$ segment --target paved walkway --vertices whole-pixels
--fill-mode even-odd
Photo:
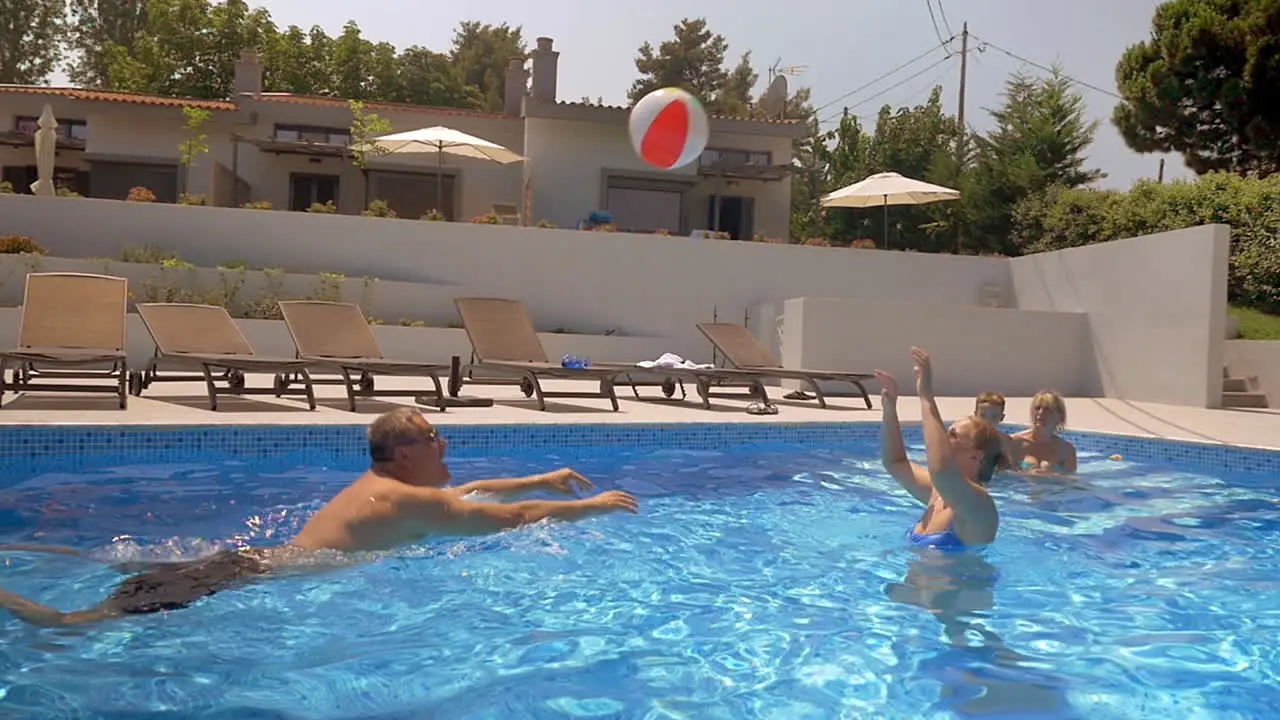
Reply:
[[[238,424],[362,424],[395,404],[412,404],[412,397],[360,401],[359,413],[347,412],[343,388],[327,384],[316,388],[320,407],[313,413],[297,400],[262,397],[246,398],[222,397],[218,412],[209,411],[202,383],[155,383],[141,398],[131,397],[128,411],[118,411],[114,397],[101,395],[7,394],[0,412],[0,424]],[[494,398],[495,404],[488,408],[455,408],[441,415],[428,408],[428,415],[439,424],[758,422],[874,422],[879,420],[879,397],[872,396],[877,408],[868,411],[859,398],[832,398],[828,410],[818,409],[814,403],[779,400],[780,413],[772,417],[745,414],[746,400],[717,399],[707,411],[691,400],[681,403],[634,400],[629,388],[619,387],[622,412],[612,413],[606,400],[549,400],[547,412],[540,412],[512,386],[467,386],[462,395]],[[1280,410],[1212,410],[1105,399],[1068,398],[1069,428],[1080,430],[1280,449]],[[972,398],[942,398],[938,403],[945,418],[955,418],[972,411]],[[1010,398],[1007,410],[1008,422],[1024,423],[1029,415],[1030,398]],[[378,377],[378,389],[422,388],[418,380]],[[909,397],[899,401],[903,421],[919,421],[919,403]],[[576,381],[551,381],[544,384],[547,389],[575,389]],[[249,376],[250,387],[270,387],[271,376]],[[661,397],[657,388],[645,387],[639,390],[647,398]],[[771,396],[781,398],[782,390],[771,387]]]

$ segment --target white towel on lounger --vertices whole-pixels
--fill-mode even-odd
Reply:
[[[636,365],[643,368],[700,369],[711,369],[715,366],[711,364],[698,364],[671,353],[665,353],[657,359],[649,361],[639,361]]]

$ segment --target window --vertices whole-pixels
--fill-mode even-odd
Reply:
[[[81,142],[88,141],[88,126],[86,121],[69,119],[56,119],[58,126],[56,130],[58,137]],[[20,116],[15,119],[15,131],[19,133],[34,135],[39,128],[38,123],[39,117]]]
[[[737,166],[768,167],[772,165],[772,153],[767,151],[756,151],[732,149],[725,149],[707,148],[703,153],[700,159],[700,165],[705,166],[723,162],[724,167],[731,168]]]
[[[623,177],[608,178],[605,195],[605,208],[610,214],[617,229],[623,232],[652,232],[664,230],[676,235],[685,233],[684,202],[689,184]]]
[[[306,211],[314,204],[338,203],[339,178],[335,175],[322,175],[293,173],[290,177],[290,204],[289,209],[293,211]]]
[[[349,129],[339,129],[309,126],[277,125],[274,131],[274,137],[277,141],[288,142],[302,142],[342,146],[349,146],[351,142]]]

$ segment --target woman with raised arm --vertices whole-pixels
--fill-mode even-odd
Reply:
[[[884,371],[875,371],[882,388],[882,461],[886,469],[901,486],[927,507],[920,520],[910,531],[909,538],[914,545],[942,549],[962,549],[992,543],[998,530],[998,512],[986,488],[1002,450],[999,431],[985,419],[975,416],[964,417],[949,428],[944,427],[933,393],[931,360],[923,350],[913,347],[912,352],[922,415],[922,425],[928,461],[926,468],[913,464],[907,458],[897,415],[897,384],[893,377]]]

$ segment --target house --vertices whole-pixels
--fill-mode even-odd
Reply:
[[[193,100],[71,88],[0,85],[0,169],[17,192],[26,192],[35,178],[32,136],[43,107],[48,103],[60,123],[55,179],[59,186],[89,197],[124,198],[134,186],[150,188],[161,202],[175,202],[181,193],[199,194],[218,207],[265,201],[277,209],[299,210],[332,201],[341,213],[358,214],[373,200],[384,200],[402,217],[417,218],[437,208],[449,219],[468,219],[505,205],[519,208],[526,225],[545,220],[559,227],[573,227],[594,210],[608,211],[619,230],[638,232],[720,230],[742,239],[758,234],[786,238],[789,225],[791,144],[806,132],[802,122],[712,117],[710,142],[700,161],[674,171],[656,171],[636,158],[627,133],[628,109],[557,101],[558,55],[550,38],[539,38],[531,60],[513,59],[508,70],[506,106],[502,114],[385,103],[368,103],[365,110],[388,120],[395,132],[442,125],[497,143],[524,155],[527,162],[504,166],[481,161],[384,156],[370,158],[364,169],[356,167],[349,153],[351,113],[344,99],[263,92],[263,67],[255,51],[245,50],[236,66],[234,99],[227,101]],[[197,132],[206,136],[207,151],[184,167],[178,146],[193,135],[185,126],[184,107],[200,108],[210,115]]]

